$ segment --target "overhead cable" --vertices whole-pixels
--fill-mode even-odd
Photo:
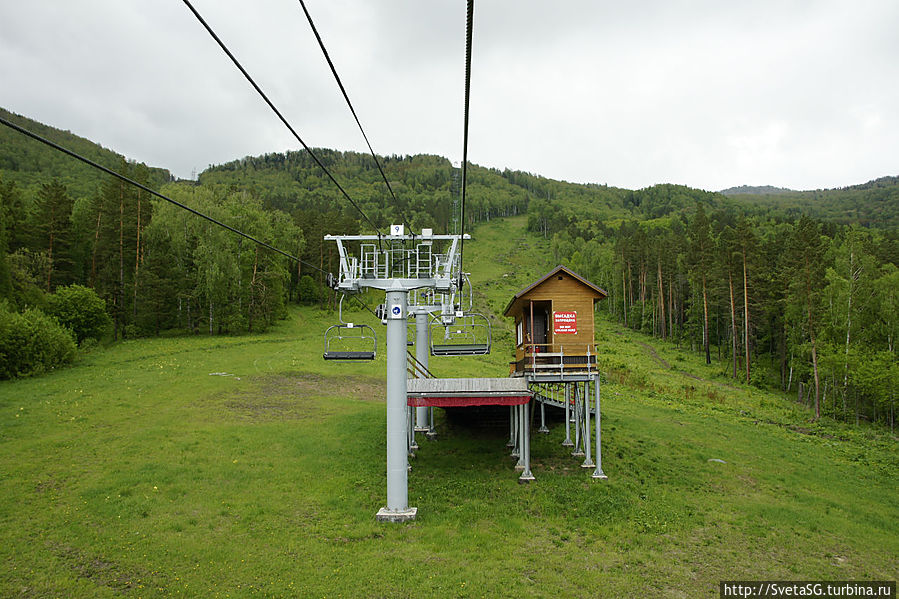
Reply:
[[[460,232],[464,237],[465,217],[465,207],[468,161],[467,157],[468,147],[469,113],[472,39],[474,0],[468,0],[467,5],[466,43],[465,68],[464,111],[462,179],[460,221]],[[459,261],[460,267],[460,287],[462,275],[462,262],[464,247],[464,240],[460,239]]]
[[[309,24],[317,40],[325,58],[348,106],[368,147],[378,169],[395,203],[399,206],[399,201],[396,196],[364,130],[359,118],[348,96],[348,94],[340,78],[320,35],[306,6],[304,0],[298,0],[301,6]],[[405,225],[409,228],[410,232],[412,228],[406,220],[403,214],[401,217]]]
[[[277,248],[269,244],[217,220],[182,203],[168,197],[132,179],[99,164],[22,127],[0,116],[0,123],[50,147],[55,149],[129,184],[134,186],[210,222],[247,239],[265,248],[275,252],[323,274],[330,274],[325,270]],[[367,311],[377,318],[375,312],[366,304],[354,295],[353,298]]]
[[[217,220],[186,205],[170,198],[134,180],[97,163],[22,127],[0,116],[0,123],[44,144],[49,146],[122,181],[130,184],[176,206],[245,238],[259,245],[282,255],[303,265],[326,274],[324,270],[298,258],[269,244]]]
[[[337,181],[311,149],[304,141],[254,80],[194,7],[189,0],[182,0],[198,20],[266,103],[293,135],[295,138],[351,204],[374,229],[380,235],[378,228]]]

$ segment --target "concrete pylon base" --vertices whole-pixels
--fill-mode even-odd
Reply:
[[[597,470],[599,471],[596,471],[592,474],[592,478],[596,480],[606,480],[609,478],[601,471],[603,470]]]
[[[584,457],[585,455],[586,454],[582,451],[575,451],[571,453],[571,456],[576,457]]]
[[[574,444],[570,439],[562,442],[562,446],[565,447],[572,447],[575,445]]]
[[[429,432],[430,428],[426,426],[421,427],[417,426],[414,428],[414,432],[419,433],[425,433]]]
[[[550,431],[546,426],[540,426],[542,427],[538,428],[537,432],[540,433],[548,434]]]
[[[383,507],[376,513],[376,520],[380,522],[404,522],[414,520],[417,515],[417,507],[411,507],[403,511],[390,511],[387,507]]]
[[[584,469],[591,468],[595,468],[595,464],[594,464],[593,460],[588,458],[585,462],[581,464],[581,468],[586,468]]]
[[[535,480],[535,478],[530,471],[528,471],[521,474],[518,479],[519,484],[527,484],[530,482]]]

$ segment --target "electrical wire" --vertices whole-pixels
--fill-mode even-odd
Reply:
[[[276,115],[308,153],[316,163],[340,191],[343,195],[380,236],[381,234],[377,227],[333,176],[291,125],[231,52],[194,7],[189,0],[182,0],[185,4],[238,69]]]
[[[399,206],[399,201],[393,190],[366,134],[358,116],[348,96],[348,94],[340,78],[320,35],[306,6],[304,0],[299,0],[299,3],[316,38],[334,77],[365,141],[386,186],[395,203]],[[402,220],[411,233],[412,228],[403,214],[401,216]]]
[[[22,127],[0,116],[0,123],[46,145],[47,145],[80,161],[134,186],[195,215],[245,238],[259,245],[315,270],[327,274],[324,270],[297,257],[217,220],[186,205],[170,198],[134,180],[97,163]]]
[[[14,130],[118,179],[134,186],[210,222],[247,239],[259,245],[297,262],[302,265],[324,274],[330,274],[325,270],[253,237],[237,229],[219,221],[184,204],[168,197],[136,181],[99,164],[22,127],[0,116],[0,123]],[[377,319],[377,314],[366,304],[356,296],[350,296]]]
[[[464,108],[463,153],[460,221],[460,234],[464,237],[465,217],[465,207],[468,158],[467,160],[468,146],[469,116],[470,82],[471,76],[471,60],[474,4],[474,0],[468,0],[467,6],[465,73]],[[464,240],[460,237],[459,260],[459,286],[462,287],[462,264],[464,248]]]

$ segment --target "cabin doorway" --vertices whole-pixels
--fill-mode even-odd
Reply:
[[[548,343],[550,342],[548,325],[549,323],[549,312],[551,308],[551,302],[547,301],[532,301],[525,314],[525,327],[528,334],[529,343],[534,344],[536,353],[541,353],[549,351]]]

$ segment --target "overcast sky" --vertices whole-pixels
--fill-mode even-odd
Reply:
[[[616,1],[477,0],[475,7],[470,122],[469,160],[480,165],[528,171],[556,179],[607,184],[634,189],[663,182],[714,190],[744,184],[810,189],[851,185],[899,172],[899,0],[654,0]],[[98,142],[133,159],[170,169],[180,178],[238,157],[300,148],[180,0],[3,0],[0,4],[0,106]],[[436,153],[457,162],[462,159],[465,5],[463,0],[305,0],[370,139],[378,154]],[[310,146],[365,151],[364,144],[296,0],[193,0],[197,8]]]

